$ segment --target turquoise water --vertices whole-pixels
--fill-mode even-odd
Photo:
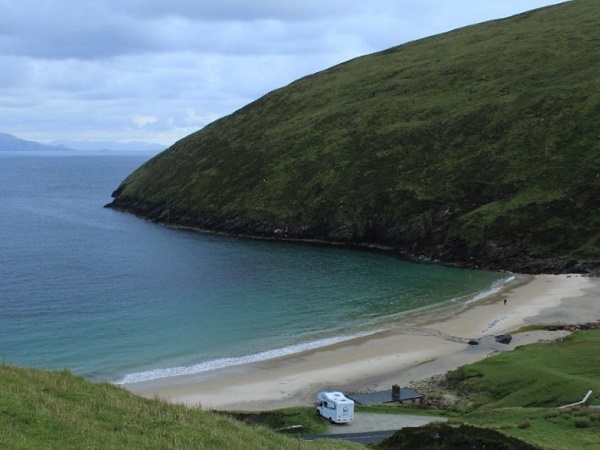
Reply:
[[[408,311],[451,301],[466,301],[498,287],[510,277],[506,274],[413,263],[385,255],[347,249],[240,239],[165,228],[102,207],[123,178],[151,156],[143,154],[21,154],[0,152],[0,231],[0,360],[25,366],[68,369],[94,379],[127,382],[200,371],[298,352],[376,330]]]

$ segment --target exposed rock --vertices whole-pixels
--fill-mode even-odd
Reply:
[[[550,259],[537,259],[525,254],[518,254],[519,246],[515,244],[509,251],[498,252],[498,244],[487,243],[481,253],[474,254],[467,250],[461,241],[449,239],[438,232],[432,233],[426,220],[422,217],[417,218],[401,227],[388,227],[384,229],[373,227],[370,241],[360,240],[349,226],[329,229],[326,223],[318,227],[285,228],[284,234],[282,228],[250,220],[235,214],[225,217],[210,214],[196,216],[184,210],[178,210],[160,205],[117,197],[114,201],[104,206],[130,213],[154,222],[169,226],[190,228],[202,231],[287,240],[305,240],[341,243],[356,247],[376,248],[425,261],[441,262],[462,267],[504,270],[527,274],[554,274],[567,273],[598,274],[599,268],[587,266],[574,260]],[[493,257],[488,254],[485,249],[491,249]],[[112,195],[119,195],[118,190]]]
[[[508,334],[502,334],[504,335],[499,335],[495,336],[495,340],[496,342],[508,345],[512,340],[512,336]]]

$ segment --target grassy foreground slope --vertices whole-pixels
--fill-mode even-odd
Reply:
[[[600,330],[577,331],[561,341],[527,345],[460,368],[446,375],[456,391],[470,399],[471,405],[460,419],[466,423],[497,429],[508,435],[533,443],[547,449],[567,450],[600,449],[600,410],[586,407],[561,409],[557,407],[580,401],[590,388],[593,392],[592,404],[600,404],[600,356],[597,351],[600,340]]]
[[[420,40],[349,61],[280,88],[178,142],[131,174],[115,192],[112,206],[159,222],[236,234],[344,242],[353,245],[385,245],[412,255],[424,255],[447,261],[532,272],[578,270],[600,266],[600,11],[600,1],[578,0]]]
[[[597,350],[600,339],[600,330],[578,331],[560,341],[539,343],[518,347],[513,351],[500,354],[449,372],[446,377],[462,393],[468,392],[474,397],[474,405],[486,410],[510,407],[556,407],[577,402],[591,389],[595,394],[595,398],[600,398],[600,355]]]
[[[138,397],[122,389],[106,383],[92,383],[67,371],[53,372],[26,369],[0,364],[0,448],[21,449],[81,449],[85,448],[136,449],[241,449],[326,449],[361,448],[350,443],[319,441],[309,442],[283,436],[261,427],[251,427],[240,422],[213,413]]]
[[[447,374],[450,384],[443,387],[455,390],[466,402],[455,407],[449,425],[402,430],[390,439],[372,448],[483,448],[514,449],[527,447],[502,436],[510,436],[546,449],[565,450],[596,449],[600,447],[600,410],[585,407],[562,409],[556,407],[580,400],[588,389],[594,390],[592,403],[600,403],[600,357],[597,350],[600,339],[600,330],[578,331],[560,341],[527,345],[460,368]],[[251,427],[219,414],[143,398],[106,383],[91,383],[66,371],[54,372],[26,369],[0,364],[0,448],[20,449],[71,448],[116,448],[275,449],[287,448],[310,449],[326,449],[363,448],[343,441],[304,441],[279,435],[262,427]],[[414,412],[405,405],[388,403],[382,407],[389,413]],[[254,414],[255,418],[269,418],[266,427],[278,422],[270,416],[287,415],[282,411],[273,411],[268,414]],[[458,425],[474,425],[481,428],[474,429]],[[308,408],[312,417],[315,410]],[[262,423],[259,419],[249,422]]]

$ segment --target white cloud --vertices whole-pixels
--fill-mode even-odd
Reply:
[[[142,128],[150,124],[156,123],[159,119],[155,116],[151,115],[135,115],[132,117],[132,121],[140,128]]]
[[[224,0],[217,2],[190,0],[153,1],[141,0],[0,0],[0,131],[45,142],[57,139],[140,140],[168,145],[223,115],[228,114],[266,93],[304,76],[357,56],[385,49],[417,38],[559,2],[555,0],[466,0],[460,3],[443,0],[381,0],[374,2],[359,0],[305,0],[300,2]]]

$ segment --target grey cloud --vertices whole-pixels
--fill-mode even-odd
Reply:
[[[135,0],[0,0],[0,130],[25,138],[44,141],[69,138],[82,139],[141,140],[169,144],[272,90],[299,78],[352,58],[454,28],[557,2],[550,0],[511,0],[487,2],[467,0],[459,4],[442,0],[382,0],[375,2],[352,0],[314,0],[287,2],[279,0],[161,1]]]
[[[127,12],[152,17],[175,16],[202,21],[250,21],[277,20],[289,22],[303,21],[326,17],[339,17],[350,13],[363,6],[366,2],[335,0],[324,1],[320,0],[287,1],[275,0],[250,1],[244,0],[215,1],[215,2],[187,0],[172,0],[168,2],[149,2],[142,0],[134,0],[122,6]]]
[[[236,55],[257,54],[299,54],[329,52],[328,42],[343,43],[343,39],[334,39],[338,35],[345,39],[353,35],[356,43],[363,39],[365,44],[360,50],[371,51],[401,43],[406,40],[447,30],[449,21],[461,26],[484,19],[490,10],[507,11],[506,2],[485,2],[469,0],[458,6],[453,2],[415,0],[370,2],[354,0],[307,0],[300,2],[287,2],[276,0],[253,1],[233,0],[213,2],[190,0],[156,1],[138,0],[78,0],[18,1],[0,0],[0,54],[59,59],[100,59],[132,54],[183,51]],[[532,8],[541,1],[529,0],[521,3],[530,3]],[[382,24],[386,25],[384,35]]]
[[[343,2],[329,2],[327,7],[317,7],[317,2],[297,2],[291,3],[274,1],[252,2],[233,1],[221,2],[174,1],[168,2],[126,1],[71,2],[64,0],[37,2],[30,0],[21,0],[19,8],[5,0],[0,5],[0,54],[17,55],[26,55],[31,57],[65,59],[71,58],[84,59],[104,58],[135,53],[191,50],[234,54],[265,52],[265,43],[271,44],[274,52],[285,52],[295,48],[299,51],[305,48],[301,41],[296,40],[298,34],[305,30],[300,19],[321,18],[338,10]],[[306,43],[314,39],[314,34],[303,35]],[[294,34],[294,25],[299,23],[301,28]],[[349,13],[348,8],[341,8]]]
[[[0,56],[0,67],[2,68],[0,71],[0,94],[5,90],[26,86],[28,78],[31,76],[32,68],[29,62],[24,60],[21,58],[13,57],[9,56],[5,57]]]

